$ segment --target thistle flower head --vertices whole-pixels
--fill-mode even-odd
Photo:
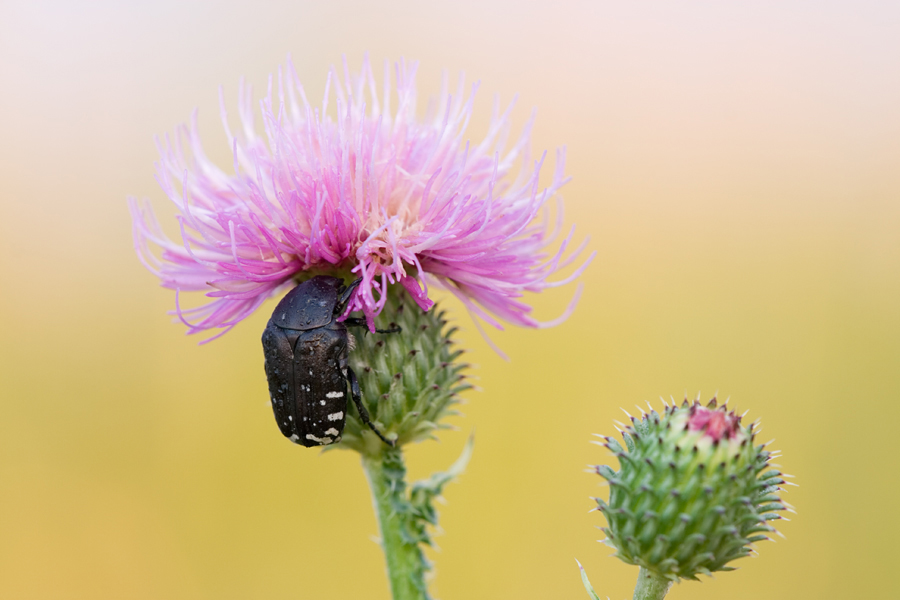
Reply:
[[[477,85],[467,91],[462,80],[453,94],[445,81],[440,97],[429,105],[422,119],[417,113],[415,64],[398,63],[392,83],[388,67],[380,90],[367,60],[358,74],[351,76],[345,63],[343,83],[332,69],[321,106],[311,105],[291,64],[269,78],[268,95],[261,101],[262,135],[257,130],[250,90],[242,86],[238,108],[240,127],[233,133],[222,100],[222,119],[233,158],[233,169],[225,171],[207,159],[198,135],[196,116],[173,137],[158,143],[157,181],[179,210],[180,242],[166,237],[149,207],[131,199],[136,248],[144,264],[160,278],[163,286],[179,291],[203,291],[210,300],[204,305],[182,310],[176,292],[176,313],[192,333],[216,329],[227,331],[258,308],[263,301],[315,273],[347,274],[363,280],[346,311],[364,311],[370,325],[386,304],[387,286],[400,283],[424,311],[431,307],[429,283],[445,288],[461,300],[473,315],[501,329],[500,320],[529,327],[545,326],[530,314],[532,308],[521,300],[524,292],[536,292],[575,279],[590,259],[565,280],[550,282],[550,277],[577,257],[584,245],[570,253],[573,230],[551,251],[563,223],[560,203],[553,219],[549,205],[565,182],[563,151],[558,152],[555,169],[545,188],[538,183],[545,157],[533,161],[528,153],[530,122],[516,141],[507,147],[510,108],[502,113],[497,105],[484,139],[471,144],[465,136]]]
[[[666,579],[696,579],[697,575],[734,569],[728,563],[751,553],[754,543],[770,538],[765,534],[776,531],[768,522],[782,518],[776,513],[789,509],[779,496],[786,477],[769,462],[774,456],[761,445],[754,445],[756,423],[742,427],[741,418],[713,398],[705,407],[698,402],[667,405],[661,414],[652,409],[626,426],[622,432],[625,449],[613,438],[603,436],[603,443],[619,460],[620,468],[617,472],[606,466],[597,466],[594,470],[610,484],[609,502],[595,499],[608,522],[605,542],[617,550],[616,555],[626,563],[639,565]]]

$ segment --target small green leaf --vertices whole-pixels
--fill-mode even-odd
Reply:
[[[440,495],[442,490],[445,485],[463,473],[472,455],[474,440],[474,434],[472,434],[466,444],[461,454],[453,464],[445,471],[432,474],[428,479],[423,480],[416,482],[412,485],[412,494],[414,498],[418,495],[427,496],[430,498]]]
[[[600,598],[593,589],[584,569],[580,562],[576,558],[576,562],[581,573],[581,577],[586,590],[589,596],[593,600],[601,600]]]

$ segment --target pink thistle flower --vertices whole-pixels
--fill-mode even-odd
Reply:
[[[157,181],[179,210],[180,242],[165,236],[150,207],[130,198],[135,246],[144,265],[162,280],[162,286],[176,290],[176,314],[191,334],[221,328],[223,335],[269,298],[292,286],[308,272],[351,271],[363,280],[346,311],[363,311],[371,328],[386,299],[387,286],[401,283],[424,311],[432,307],[428,284],[444,288],[460,299],[474,317],[502,330],[501,319],[520,326],[543,327],[563,321],[575,307],[581,286],[563,316],[544,324],[531,317],[531,307],[521,300],[523,294],[569,283],[585,269],[593,254],[568,278],[550,283],[548,278],[577,258],[588,240],[568,255],[574,227],[552,253],[548,249],[559,235],[563,217],[557,191],[565,184],[563,151],[559,151],[551,183],[542,189],[537,180],[545,158],[532,162],[528,149],[531,121],[511,148],[505,150],[511,107],[501,114],[497,103],[485,138],[475,145],[464,139],[477,85],[466,96],[462,77],[455,95],[448,92],[446,76],[439,101],[430,103],[425,118],[416,117],[415,64],[397,63],[393,88],[388,67],[380,95],[367,59],[360,74],[351,77],[345,61],[343,86],[332,68],[321,108],[310,105],[291,63],[269,79],[268,94],[260,103],[264,136],[256,133],[250,88],[241,85],[238,108],[242,128],[233,135],[220,92],[221,116],[233,152],[233,173],[225,172],[207,159],[198,135],[196,110],[189,124],[158,144]],[[197,308],[182,309],[178,299],[181,291],[204,291],[211,301]],[[547,205],[552,198],[559,202],[554,220]],[[337,102],[334,117],[328,111],[332,92]],[[149,250],[152,244],[160,248],[159,258]]]

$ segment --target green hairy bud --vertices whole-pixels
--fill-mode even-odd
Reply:
[[[669,405],[660,413],[652,409],[620,429],[625,447],[613,438],[602,436],[602,444],[617,457],[620,467],[618,471],[602,465],[593,469],[610,484],[609,501],[595,499],[608,524],[605,543],[616,550],[616,556],[627,563],[636,565],[665,580],[696,579],[698,575],[735,569],[729,563],[754,551],[754,543],[768,539],[775,530],[768,522],[782,518],[778,513],[791,508],[779,498],[786,477],[769,462],[775,456],[764,448],[768,444],[754,445],[756,423],[742,426],[740,417],[713,399],[705,407],[697,400]]]

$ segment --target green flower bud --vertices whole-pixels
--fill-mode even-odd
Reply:
[[[350,332],[354,337],[349,363],[358,377],[363,401],[374,425],[398,446],[435,437],[436,430],[452,427],[442,421],[445,417],[458,414],[454,407],[459,401],[459,393],[472,387],[466,381],[463,372],[469,365],[459,360],[464,351],[456,347],[452,338],[458,328],[448,326],[444,311],[436,306],[424,313],[399,285],[388,287],[388,294],[378,327],[399,326],[402,332],[386,334],[369,333],[363,328],[355,328]],[[348,402],[348,415],[341,443],[333,447],[353,449],[365,454],[379,454],[383,444],[360,419],[354,407]]]
[[[725,406],[717,407],[715,397],[704,407],[698,402],[667,405],[661,415],[652,409],[620,430],[625,443],[625,449],[613,438],[603,436],[602,444],[618,458],[621,467],[617,472],[607,466],[597,466],[594,471],[609,482],[610,490],[609,502],[596,500],[608,523],[605,543],[616,549],[616,556],[628,564],[638,565],[668,580],[697,579],[697,575],[735,569],[727,563],[751,553],[756,542],[769,539],[766,534],[776,531],[768,522],[782,518],[777,512],[790,509],[779,497],[786,477],[769,463],[774,456],[761,445],[754,445],[756,423],[743,427],[739,416]]]

